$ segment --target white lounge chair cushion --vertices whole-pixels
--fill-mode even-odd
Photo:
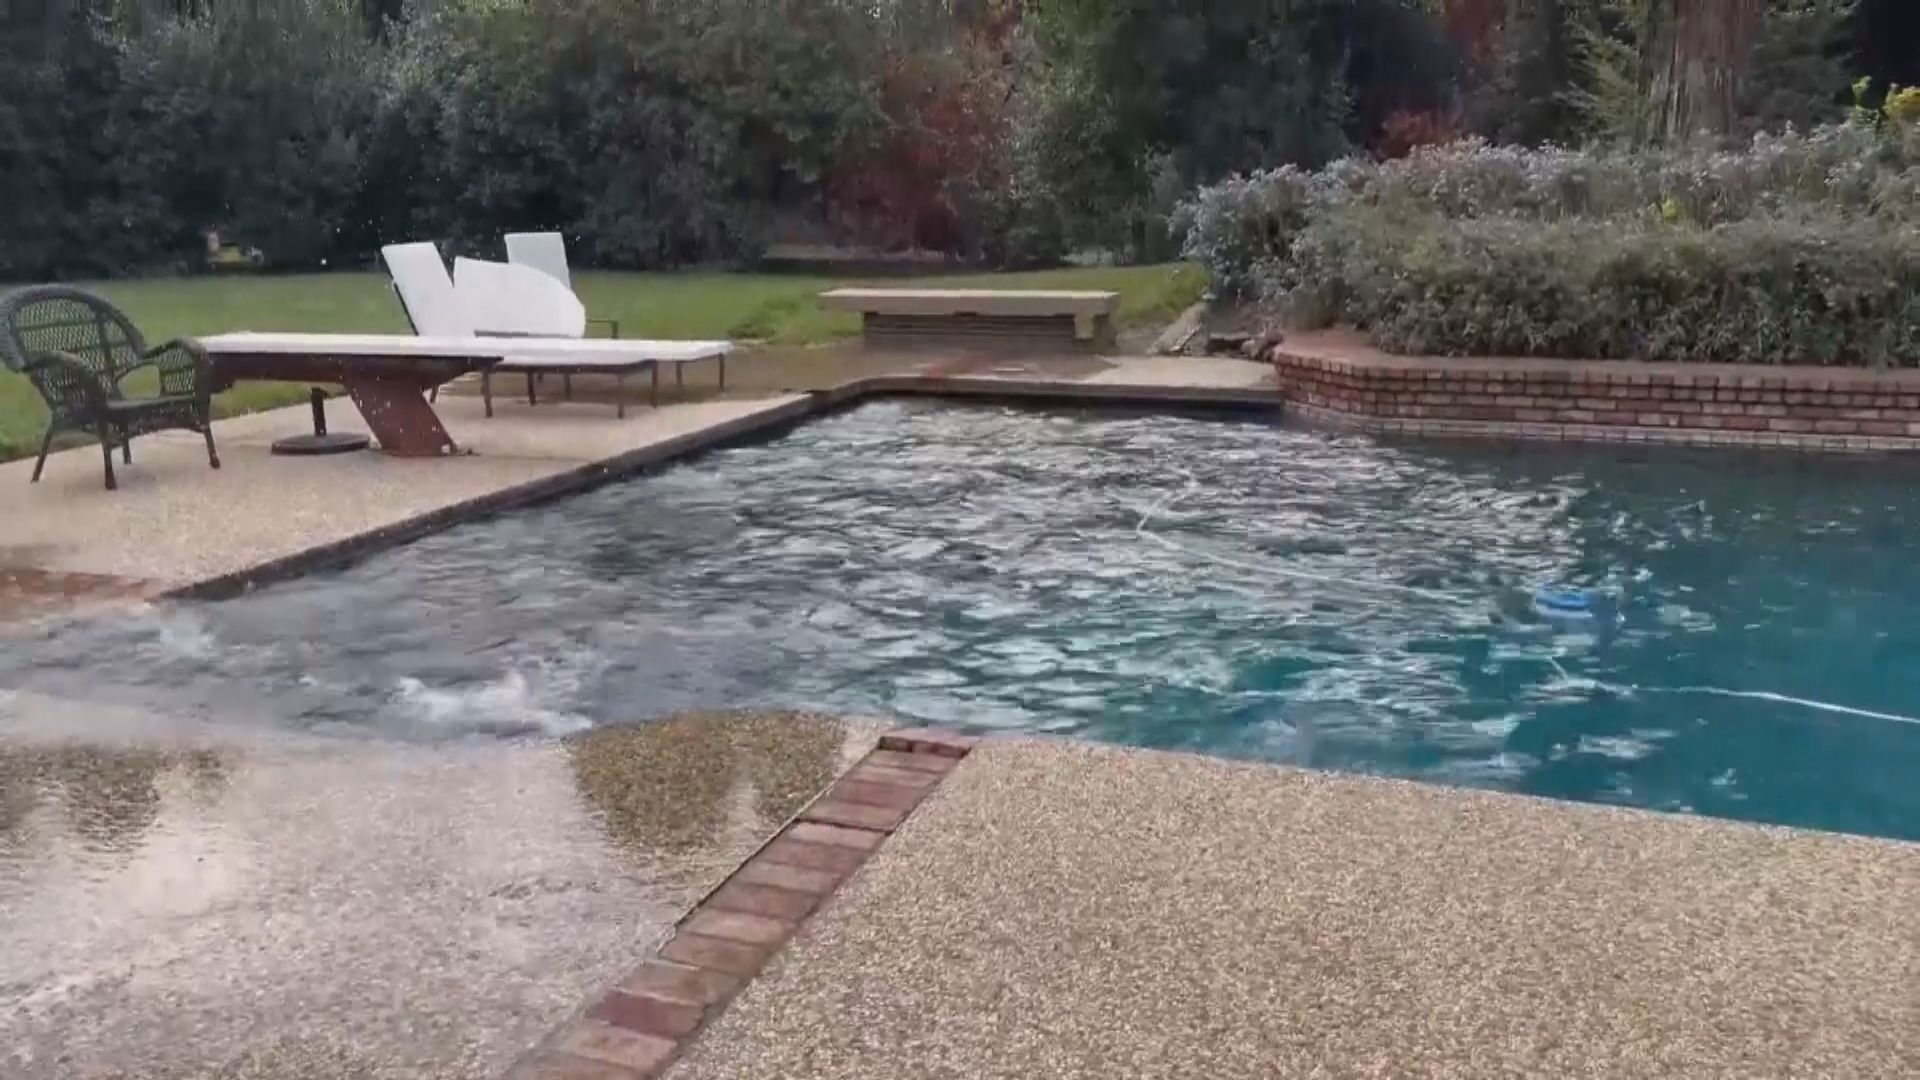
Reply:
[[[456,294],[454,285],[435,245],[429,241],[382,246],[381,256],[418,335],[432,337],[469,337],[475,332]]]
[[[504,237],[509,263],[528,266],[550,275],[571,290],[570,268],[564,238],[558,232],[538,232],[534,233],[509,233]]]
[[[455,260],[454,289],[466,312],[466,320],[477,333],[570,338],[579,338],[585,335],[586,317],[583,305],[566,286],[542,271],[527,266],[461,257]]]

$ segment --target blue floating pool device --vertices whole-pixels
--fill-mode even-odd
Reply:
[[[1536,613],[1547,619],[1572,620],[1591,619],[1594,615],[1594,595],[1591,590],[1565,587],[1539,587],[1533,593],[1533,606]]]

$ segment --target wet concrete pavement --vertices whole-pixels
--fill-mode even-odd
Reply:
[[[872,730],[819,718],[786,715],[689,717],[593,733],[578,741],[403,743],[305,737],[229,721],[191,724],[140,712],[0,693],[0,1073],[11,1080],[439,1078],[490,1077],[648,952],[680,913],[871,743]]]

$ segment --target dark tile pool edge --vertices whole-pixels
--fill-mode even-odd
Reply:
[[[809,419],[884,397],[937,397],[1033,403],[1278,411],[1283,404],[1275,392],[1225,388],[1092,385],[1033,380],[904,376],[881,376],[849,382],[778,405],[526,483],[503,489],[237,571],[152,592],[152,600],[210,600],[228,598],[258,586],[345,564],[461,524],[568,496],[732,445],[772,437]]]
[[[850,404],[873,397],[897,396],[955,398],[1016,403],[1125,406],[1158,409],[1172,407],[1234,411],[1279,411],[1288,405],[1274,387],[1225,387],[1089,383],[1069,381],[956,376],[892,376],[861,379],[821,393],[831,404]]]
[[[1799,453],[1862,455],[1913,454],[1920,451],[1920,439],[1869,436],[1797,435],[1680,429],[1649,429],[1500,421],[1410,420],[1389,418],[1291,402],[1285,407],[1288,417],[1322,429],[1425,439],[1483,442],[1557,442],[1601,445],[1789,451]]]
[[[321,569],[341,565],[464,523],[567,496],[796,423],[818,411],[814,399],[806,397],[726,421],[523,484],[516,485],[247,568],[169,589],[159,596],[164,599],[218,599],[235,595],[255,586],[296,577]]]
[[[508,1080],[644,1080],[661,1075],[818,910],[856,873],[976,746],[979,739],[935,729],[903,729],[882,735],[876,746],[689,909],[654,954],[534,1047],[508,1070]]]

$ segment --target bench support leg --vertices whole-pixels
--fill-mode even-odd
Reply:
[[[1111,315],[1095,315],[1092,322],[1092,347],[1096,350],[1104,352],[1114,351],[1117,347],[1117,337]]]
[[[416,380],[392,376],[359,375],[342,381],[384,454],[403,457],[433,457],[457,452],[457,447],[426,399],[427,386]]]

